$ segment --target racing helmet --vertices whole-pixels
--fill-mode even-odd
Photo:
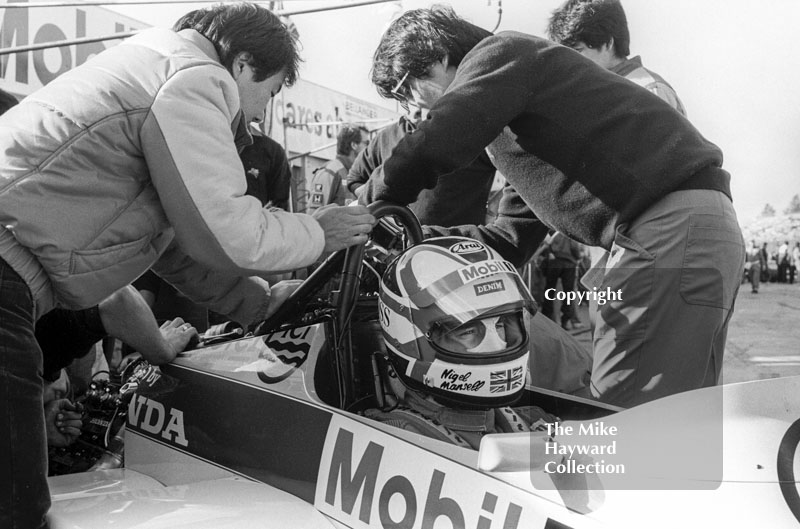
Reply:
[[[528,366],[528,320],[535,314],[536,305],[514,266],[492,249],[475,240],[461,237],[440,237],[429,239],[404,251],[388,266],[381,281],[379,302],[380,322],[389,360],[402,384],[426,392],[443,404],[462,408],[483,409],[513,404],[522,394]]]

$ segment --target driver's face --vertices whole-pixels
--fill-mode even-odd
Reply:
[[[470,322],[459,327],[445,335],[444,339],[451,346],[450,350],[464,349],[470,352],[486,352],[486,346],[495,346],[495,350],[500,350],[504,349],[506,345],[505,336],[505,326],[498,316],[486,319]],[[485,351],[474,351],[480,347]]]
[[[433,341],[444,350],[459,353],[492,353],[501,351],[507,348],[509,343],[518,341],[519,329],[519,315],[504,315],[485,318],[468,322],[449,331],[441,330],[433,335]]]

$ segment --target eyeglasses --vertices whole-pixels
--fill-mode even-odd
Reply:
[[[406,102],[410,96],[410,92],[409,88],[404,85],[410,73],[407,71],[398,82],[390,92],[393,97],[401,102]]]

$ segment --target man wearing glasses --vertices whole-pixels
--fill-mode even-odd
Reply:
[[[546,235],[545,224],[584,244],[603,247],[608,253],[588,275],[589,289],[622,291],[622,299],[599,306],[593,340],[592,394],[600,400],[627,407],[675,393],[718,383],[727,329],[745,258],[743,241],[730,196],[730,175],[721,168],[722,153],[673,108],[650,92],[606,70],[575,51],[534,36],[509,31],[495,35],[460,18],[449,8],[437,7],[406,12],[388,28],[374,56],[372,79],[380,94],[430,108],[429,119],[397,145],[380,174],[373,175],[362,198],[365,203],[379,199],[409,204],[422,189],[435,187],[438,178],[470,162],[485,149],[508,183],[498,219],[491,225],[428,230],[435,235],[460,235],[483,240],[518,266],[526,262]]]

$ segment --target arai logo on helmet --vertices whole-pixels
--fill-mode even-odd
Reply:
[[[485,250],[485,246],[476,241],[474,242],[460,242],[453,245],[449,248],[449,252],[457,254],[464,254],[480,252]]]

